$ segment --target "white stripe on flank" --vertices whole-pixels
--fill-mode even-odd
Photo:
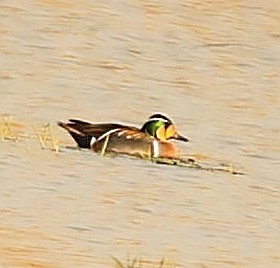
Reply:
[[[153,144],[152,142],[153,146],[153,157],[159,157],[159,142],[157,140],[153,140]]]
[[[116,129],[112,129],[106,132],[97,139],[97,141],[99,141],[106,137],[107,136],[120,130],[119,128],[114,128]]]

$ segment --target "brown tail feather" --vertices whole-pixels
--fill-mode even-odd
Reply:
[[[75,127],[75,124],[71,123],[64,123],[59,121],[58,124],[61,127],[68,131],[69,133],[73,138],[76,142],[80,148],[90,148],[91,146],[91,141],[93,137],[92,135],[87,135],[83,133]]]

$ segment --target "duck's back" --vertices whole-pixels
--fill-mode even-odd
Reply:
[[[112,152],[121,154],[125,154],[137,156],[142,157],[147,157],[149,158],[154,156],[153,147],[153,143],[155,140],[154,138],[138,130],[129,128],[123,128],[117,129],[107,132],[104,136],[99,139],[91,146],[94,151],[101,151]]]

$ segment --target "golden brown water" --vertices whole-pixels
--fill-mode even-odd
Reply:
[[[156,165],[142,161],[120,158],[104,158],[90,152],[65,150],[58,154],[40,148],[36,142],[0,141],[0,267],[114,267],[111,255],[125,260],[128,255],[159,261],[163,256],[182,267],[280,267],[280,226],[279,203],[280,129],[279,125],[280,89],[280,6],[279,1],[170,1],[90,1],[54,0],[0,1],[0,113],[10,113],[30,131],[34,123],[52,122],[55,134],[68,144],[74,145],[66,133],[55,126],[56,121],[76,117],[96,121],[120,121],[140,125],[155,111],[165,112],[172,117],[181,133],[187,135],[192,141],[188,144],[177,143],[183,155],[198,154],[232,164],[245,171],[248,175],[237,176]]]

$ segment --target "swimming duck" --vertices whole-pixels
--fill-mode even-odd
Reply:
[[[111,152],[119,154],[126,154],[146,158],[168,158],[173,159],[178,157],[178,151],[172,140],[178,140],[188,142],[189,139],[179,134],[171,120],[166,116],[157,112],[148,118],[141,128],[117,123],[91,123],[76,119],[70,119],[68,123],[58,122],[58,125],[68,131],[80,148],[86,148],[91,149],[96,152],[100,152],[103,154],[106,152]]]

